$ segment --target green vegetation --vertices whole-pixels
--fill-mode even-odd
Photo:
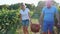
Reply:
[[[19,15],[19,11],[17,10],[9,10],[2,8],[4,9],[0,10],[0,32],[5,34],[9,34],[8,33],[10,30],[15,31],[17,28],[19,24],[21,28],[21,24],[19,19],[20,19],[18,15]],[[16,32],[11,32],[14,33]]]
[[[19,9],[15,10],[10,10],[2,8],[4,9],[0,10],[0,34],[15,34],[16,33],[16,29],[21,28],[21,24],[19,16]],[[32,17],[33,13],[33,12],[31,11],[30,13]]]

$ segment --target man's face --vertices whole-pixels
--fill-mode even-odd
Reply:
[[[46,4],[47,7],[51,7],[52,3],[52,1],[47,1]]]

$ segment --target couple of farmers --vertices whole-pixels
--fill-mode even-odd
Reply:
[[[60,19],[59,19],[60,17],[59,17],[59,14],[57,8],[55,6],[52,5],[52,1],[46,1],[46,6],[42,9],[41,15],[40,15],[40,26],[42,24],[42,30],[43,31],[42,34],[46,34],[47,31],[49,30],[49,34],[52,34],[52,31],[53,31],[53,26],[54,26],[54,15],[56,15],[56,17],[58,21],[58,25],[60,25],[60,21],[59,21]],[[28,32],[29,21],[30,21],[30,14],[29,14],[30,10],[28,8],[26,8],[26,5],[24,4],[21,5],[21,10],[20,10],[20,19],[22,21],[23,31],[24,34],[29,34],[29,32]],[[42,22],[42,21],[44,21]],[[43,23],[43,24],[42,24]]]

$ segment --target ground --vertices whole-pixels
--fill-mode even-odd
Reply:
[[[23,34],[22,27],[21,28],[16,30],[17,34]],[[35,23],[39,23],[37,19],[32,19],[32,22]],[[31,33],[30,26],[29,24],[28,31],[29,29],[29,34],[34,34],[32,31]],[[40,34],[40,32],[36,33],[39,34]]]

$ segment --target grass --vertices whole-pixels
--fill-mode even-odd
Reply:
[[[23,34],[22,26],[21,28],[16,30],[16,34]],[[31,19],[32,23],[38,23],[38,19],[32,19],[32,21]],[[29,34],[33,34],[35,33],[31,32],[30,28],[30,24],[28,28]],[[41,34],[39,32],[36,34]]]
[[[23,34],[22,26],[21,28],[16,30],[16,34]],[[32,19],[32,21],[31,19],[32,23],[36,24],[37,22],[38,24],[38,19]],[[30,24],[28,28],[29,34],[36,34],[32,32],[31,32],[30,28]],[[36,33],[39,34],[40,34],[40,32]],[[55,29],[55,27],[53,28]],[[56,30],[54,30],[54,31],[55,31]]]

